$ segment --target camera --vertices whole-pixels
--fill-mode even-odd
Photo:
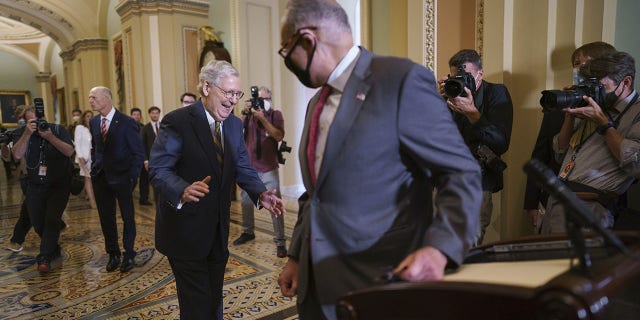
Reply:
[[[467,87],[472,93],[476,91],[475,79],[471,73],[465,71],[465,66],[464,64],[459,67],[458,72],[454,77],[449,76],[445,81],[443,87],[444,91],[444,95],[448,98],[454,98],[459,96],[466,97],[467,95],[463,87]]]
[[[4,128],[0,128],[0,144],[7,144],[12,141],[13,141],[13,132],[11,131],[6,131],[8,130]]]
[[[264,99],[260,97],[259,96],[259,89],[257,86],[253,86],[250,88],[251,94],[251,99],[246,101],[251,102],[251,107],[255,110],[265,109],[264,108]],[[244,115],[248,115],[252,113],[248,110],[243,110],[242,113]]]
[[[480,144],[476,149],[474,153],[475,156],[478,160],[483,170],[489,170],[495,172],[501,172],[506,169],[507,165],[497,154],[487,146]]]
[[[588,104],[583,98],[583,96],[591,97],[597,104],[603,107],[606,95],[604,87],[597,78],[591,78],[585,80],[578,85],[575,85],[566,90],[544,90],[540,99],[540,103],[543,109],[543,112],[547,112],[567,108],[575,108],[587,106]]]
[[[44,106],[42,98],[34,98],[34,102],[36,119],[37,127],[39,131],[45,131],[49,129],[49,124],[45,119]]]
[[[277,149],[278,155],[278,161],[279,163],[284,165],[286,161],[286,159],[284,159],[283,152],[285,152],[290,153],[292,150],[292,148],[287,146],[287,142],[283,140],[280,144],[278,151]]]

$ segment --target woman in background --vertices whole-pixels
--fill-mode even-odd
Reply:
[[[92,185],[90,174],[91,166],[91,158],[90,154],[91,148],[91,135],[89,129],[89,124],[90,120],[93,116],[93,111],[85,111],[82,115],[80,124],[76,126],[74,134],[75,139],[76,163],[78,163],[80,170],[80,175],[84,177],[85,181],[84,190],[92,208],[96,208],[95,200]]]

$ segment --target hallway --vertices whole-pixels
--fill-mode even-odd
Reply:
[[[39,238],[32,229],[29,233],[22,252],[14,253],[6,249],[19,213],[22,195],[16,178],[7,181],[4,173],[0,173],[0,286],[0,319],[179,319],[179,309],[174,278],[167,259],[154,249],[154,228],[155,206],[138,206],[137,189],[134,193],[136,208],[137,235],[135,248],[138,252],[136,259],[136,267],[129,273],[106,272],[105,267],[108,257],[105,253],[97,210],[91,209],[87,201],[72,195],[63,217],[68,226],[61,235],[62,258],[54,261],[51,273],[42,275],[36,270],[35,259],[38,253]],[[277,258],[275,245],[272,240],[273,229],[270,218],[265,211],[256,213],[256,239],[241,246],[231,246],[225,277],[224,294],[224,319],[296,319],[295,299],[286,298],[281,295],[277,283],[277,277],[286,260]],[[240,235],[240,202],[232,202],[231,211],[230,242]],[[295,213],[289,211],[285,218],[286,235],[289,239],[296,218]]]

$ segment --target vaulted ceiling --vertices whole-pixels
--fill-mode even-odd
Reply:
[[[107,37],[106,26],[107,10],[110,2],[119,0],[0,0],[0,50],[14,54],[26,60],[39,70],[44,70],[46,66],[45,57],[49,54],[55,42],[62,51],[69,50],[76,41],[84,39],[103,39]]]

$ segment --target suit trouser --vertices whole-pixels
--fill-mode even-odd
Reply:
[[[26,201],[27,211],[31,222],[36,232],[41,237],[40,250],[40,256],[52,259],[59,249],[58,243],[60,234],[60,219],[68,203],[70,183],[63,183],[49,186],[30,183],[27,188]]]
[[[242,214],[242,228],[244,233],[254,234],[255,225],[254,214],[254,210],[255,206],[246,192],[243,190],[241,194],[242,202],[241,200]],[[263,172],[257,172],[260,178],[268,190],[277,189],[276,195],[281,198],[279,183],[279,175],[278,168],[270,171],[262,173]],[[285,246],[286,242],[286,238],[284,234],[284,213],[276,217],[270,213],[274,230],[274,241],[277,246]]]
[[[105,240],[105,251],[111,255],[119,255],[121,254],[118,242],[118,235],[116,213],[116,199],[119,206],[123,223],[123,246],[125,251],[124,258],[126,259],[135,257],[134,245],[136,234],[136,226],[134,218],[133,189],[133,182],[129,181],[121,181],[114,183],[109,183],[106,178],[105,174],[101,172],[100,176],[92,177],[92,182],[102,230]]]
[[[139,201],[141,202],[145,202],[149,201],[149,175],[147,170],[146,170],[143,165],[140,175],[139,180]]]
[[[180,308],[180,319],[206,320],[217,319],[221,320],[223,316],[222,308],[223,296],[222,292],[225,268],[228,257],[221,260],[215,259],[211,256],[195,260],[185,260],[168,257],[176,282],[177,292]]]
[[[26,235],[31,227],[31,222],[28,214],[26,202],[26,197],[22,203],[19,215],[19,218],[16,223],[14,227],[13,234],[11,238],[11,242],[22,244],[24,243]]]
[[[479,223],[480,221],[478,233],[476,237],[476,245],[481,245],[483,241],[486,232],[486,228],[488,227],[491,222],[493,206],[492,199],[492,193],[489,191],[482,191],[482,199],[480,212]]]

